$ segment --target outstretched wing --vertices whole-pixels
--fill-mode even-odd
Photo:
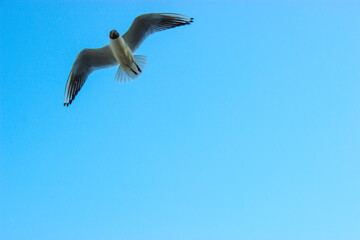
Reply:
[[[126,33],[122,36],[125,41],[131,50],[135,52],[136,50],[145,39],[147,37],[153,33],[164,30],[180,26],[189,24],[193,22],[193,18],[186,16],[178,14],[168,13],[151,13],[149,14],[144,14],[136,17],[132,24]]]
[[[104,47],[96,49],[83,49],[78,55],[73,65],[70,73],[65,87],[64,102],[64,106],[68,106],[72,102],[79,91],[85,82],[90,73],[100,68],[104,68],[112,66],[118,63],[113,55],[109,45],[104,46]]]

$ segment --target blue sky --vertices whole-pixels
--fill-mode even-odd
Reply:
[[[360,234],[360,57],[360,4],[355,1],[150,1],[52,1],[0,1],[0,239],[8,240],[155,239],[242,239],[277,240],[360,239]],[[84,48],[96,48],[107,44],[109,31],[115,28],[123,34],[136,16],[148,12],[173,12],[185,14],[196,18],[192,25],[165,31],[150,36],[135,53],[148,56],[148,64],[142,76],[131,83],[121,84],[114,81],[116,67],[93,72],[71,106],[67,108],[62,106],[65,83],[77,53]]]

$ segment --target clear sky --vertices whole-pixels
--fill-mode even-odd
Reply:
[[[249,1],[62,1],[0,1],[0,240],[101,240],[105,239],[130,240],[217,240],[221,239],[278,240],[360,239],[360,2],[354,1]],[[62,105],[66,80],[76,56],[83,48],[97,48],[108,44],[109,31],[115,29],[123,34],[137,15],[150,12],[174,12],[194,17],[194,24],[154,34],[135,53],[148,56],[148,64],[142,76],[131,83],[123,84],[114,81],[116,67],[92,73],[71,106],[67,108]]]

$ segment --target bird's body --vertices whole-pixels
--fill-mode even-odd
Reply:
[[[110,37],[110,42],[109,44],[113,54],[117,61],[121,66],[125,66],[131,64],[134,60],[134,58],[132,52],[125,42],[121,36],[116,37],[118,38],[112,39]]]
[[[124,40],[118,33],[116,30],[110,31],[110,41],[109,45],[115,58],[119,64],[119,67],[115,79],[124,82],[132,80],[142,73],[142,69],[145,67],[146,61],[146,56],[135,55],[135,57],[132,52]]]
[[[98,69],[119,65],[118,70],[116,74],[115,79],[122,82],[130,81],[138,77],[142,72],[146,64],[146,56],[134,55],[133,54],[147,36],[155,32],[183,25],[190,24],[193,20],[193,18],[178,14],[158,13],[142,14],[136,18],[129,29],[124,35],[120,36],[118,32],[114,30],[110,32],[110,40],[109,44],[101,48],[95,49],[84,49],[77,56],[69,75],[65,88],[64,105],[67,106],[71,103],[83,85],[90,73]]]

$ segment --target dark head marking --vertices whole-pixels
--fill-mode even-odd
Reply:
[[[117,39],[119,37],[119,33],[115,30],[111,30],[113,31],[110,31],[109,37],[111,38],[109,39]]]

